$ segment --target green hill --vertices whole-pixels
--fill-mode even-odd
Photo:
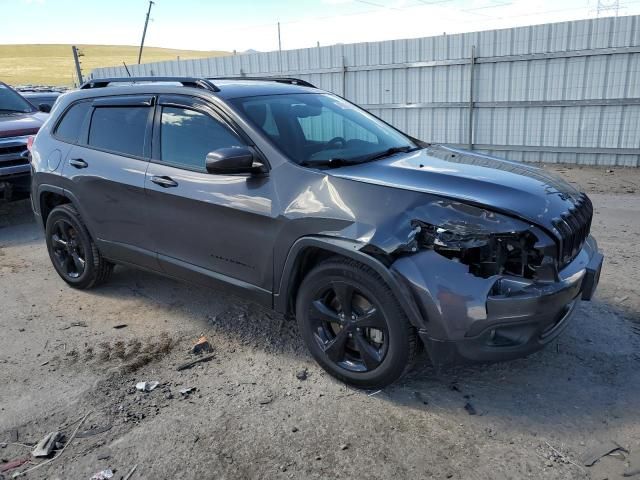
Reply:
[[[0,45],[0,80],[12,85],[29,84],[72,86],[76,80],[71,45],[43,44]],[[93,68],[122,65],[123,60],[128,65],[137,63],[138,46],[104,45],[77,45],[83,55],[80,58],[83,75],[88,75]],[[189,59],[228,55],[230,52],[218,51],[202,51],[169,49],[153,47],[144,47],[142,59],[143,63],[167,60],[175,60],[178,56],[182,59]]]

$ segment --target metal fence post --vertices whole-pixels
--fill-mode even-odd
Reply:
[[[342,60],[342,97],[346,99],[346,71],[347,73],[346,60],[344,56],[343,55]]]
[[[474,121],[473,123],[474,103],[474,79],[475,57],[475,45],[472,45],[471,48],[469,60],[469,90],[468,121],[469,119],[468,128],[468,149],[473,151],[473,142],[474,140],[473,133]]]

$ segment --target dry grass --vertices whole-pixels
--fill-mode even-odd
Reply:
[[[0,80],[12,85],[27,84],[32,84],[72,86],[75,80],[75,73],[71,45],[35,45],[0,45]],[[121,65],[123,61],[129,65],[137,62],[138,46],[77,45],[83,55],[80,59],[84,76],[88,75],[93,68]],[[145,47],[142,60],[146,63],[166,60],[183,59],[191,59],[226,55],[230,53],[221,51],[203,51],[179,50],[151,47]]]

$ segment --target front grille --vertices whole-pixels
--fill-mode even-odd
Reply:
[[[19,155],[26,151],[26,145],[15,145],[11,146],[0,146],[0,156],[4,155],[15,154]]]
[[[30,163],[28,158],[20,158],[18,159],[11,160],[5,161],[0,161],[0,169],[8,167],[27,165]]]
[[[562,268],[573,260],[581,249],[585,241],[589,234],[593,215],[593,207],[591,202],[585,194],[581,194],[578,200],[573,207],[559,217],[554,219],[553,223],[560,235],[560,253],[559,257],[560,267]]]

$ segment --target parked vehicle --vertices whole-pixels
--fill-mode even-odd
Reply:
[[[334,377],[361,387],[381,387],[398,379],[410,366],[422,344],[436,366],[459,361],[493,361],[521,357],[539,349],[563,331],[578,301],[592,298],[604,260],[590,231],[593,210],[589,198],[560,179],[536,167],[443,146],[426,144],[401,132],[348,101],[295,79],[138,78],[135,84],[116,86],[132,79],[94,80],[61,98],[33,144],[32,207],[45,228],[47,248],[56,272],[73,288],[93,288],[107,279],[115,263],[138,267],[199,284],[220,287],[297,318],[299,330],[316,361]]]
[[[51,91],[20,91],[19,93],[33,105],[41,111],[46,112],[50,112],[55,102],[62,93],[63,92]]]
[[[35,135],[46,119],[48,115],[39,111],[9,86],[0,81],[0,198],[8,200],[28,196],[30,181],[30,168],[27,145],[29,136]]]

